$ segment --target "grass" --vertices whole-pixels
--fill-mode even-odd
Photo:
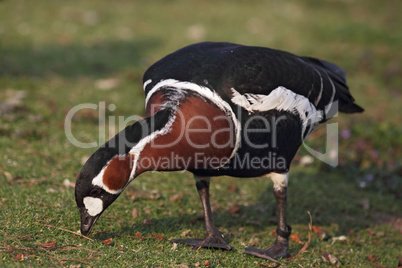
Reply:
[[[112,135],[120,128],[119,121],[111,122],[108,116],[144,115],[144,98],[141,88],[141,76],[148,66],[169,52],[191,43],[205,40],[226,41],[277,48],[333,61],[347,70],[350,88],[358,103],[366,109],[365,114],[348,116],[341,115],[330,122],[340,124],[340,167],[330,168],[316,159],[312,165],[300,165],[300,158],[309,154],[303,147],[292,166],[289,189],[289,222],[302,241],[308,241],[309,210],[314,224],[332,237],[346,236],[346,241],[322,240],[318,231],[313,232],[308,250],[296,258],[279,260],[283,267],[330,267],[321,257],[327,253],[335,255],[345,267],[396,267],[401,257],[402,177],[400,160],[402,156],[402,129],[400,125],[402,58],[400,51],[402,44],[400,2],[382,3],[375,1],[236,1],[136,1],[55,1],[39,2],[2,0],[0,4],[0,184],[0,266],[52,266],[73,267],[84,266],[183,267],[202,267],[208,263],[213,267],[270,267],[276,264],[242,254],[245,246],[265,247],[272,242],[276,216],[272,184],[269,180],[257,179],[215,178],[211,186],[215,221],[235,250],[230,252],[201,249],[196,251],[179,244],[176,250],[167,240],[182,236],[201,236],[204,232],[200,205],[190,173],[147,173],[137,178],[114,204],[101,216],[89,240],[66,231],[78,231],[79,215],[75,206],[73,184],[85,158],[96,148],[83,149],[73,146],[66,138],[64,127],[65,116],[72,107],[84,103],[116,105],[116,110],[105,109],[107,136]],[[83,142],[103,142],[98,131],[99,109],[86,109],[76,114],[72,123],[74,137]],[[144,191],[158,191],[159,199],[138,198],[133,202],[130,194],[134,188]],[[309,139],[308,144],[322,150],[324,143],[321,130]],[[290,254],[295,256],[303,245],[291,240]],[[112,79],[112,89],[101,90],[104,79]],[[137,209],[139,217],[132,218],[133,207]]]

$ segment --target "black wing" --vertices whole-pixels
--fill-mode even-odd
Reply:
[[[171,79],[190,82],[207,87],[217,92],[224,100],[228,101],[232,98],[231,88],[242,94],[247,93],[268,95],[273,90],[280,86],[282,86],[308,98],[318,109],[322,110],[333,101],[339,101],[339,110],[343,112],[360,112],[364,110],[353,103],[354,99],[351,95],[346,84],[345,73],[342,69],[333,64],[313,58],[299,57],[287,52],[266,48],[245,46],[229,43],[204,42],[188,46],[165,57],[150,67],[144,75],[144,81],[153,80],[146,88],[146,94],[157,83],[162,80]]]

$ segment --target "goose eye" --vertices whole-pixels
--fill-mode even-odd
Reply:
[[[95,188],[90,191],[90,196],[92,197],[96,197],[100,195],[101,191],[101,189],[97,188]]]

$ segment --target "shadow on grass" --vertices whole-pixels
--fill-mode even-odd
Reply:
[[[335,235],[348,234],[349,231],[363,229],[380,223],[376,216],[379,212],[396,217],[402,216],[395,212],[399,210],[393,204],[395,197],[391,195],[380,195],[376,193],[358,188],[355,182],[338,171],[330,173],[319,172],[314,175],[298,171],[291,177],[288,192],[288,224],[295,225],[307,226],[309,222],[307,211],[311,212],[314,226],[332,226]],[[259,197],[255,203],[247,205],[238,204],[239,208],[235,213],[228,204],[230,199],[235,193],[221,192],[229,200],[221,201],[220,208],[213,211],[216,227],[235,233],[242,227],[247,227],[247,232],[256,233],[265,233],[270,237],[270,232],[276,229],[277,215],[277,204],[272,192],[272,184],[259,193]],[[177,232],[188,229],[195,230],[190,233],[202,238],[204,234],[204,221],[202,215],[201,203],[198,207],[194,207],[197,211],[197,215],[191,214],[162,216],[154,218],[150,215],[152,225],[146,225],[140,220],[134,220],[134,223],[123,223],[116,229],[107,231],[108,235],[135,235],[136,231],[146,236],[156,233],[169,237],[177,236]],[[382,203],[381,207],[376,205],[371,208],[364,208],[363,202]],[[197,195],[195,188],[193,192],[187,193]],[[99,234],[99,238],[106,236]],[[169,210],[169,204],[165,208]]]
[[[140,68],[142,71],[150,63],[145,60],[145,55],[153,50],[161,44],[161,41],[154,39],[143,39],[132,41],[102,42],[94,45],[86,46],[73,44],[64,46],[58,45],[49,45],[38,48],[24,47],[6,48],[2,48],[0,62],[0,75],[5,76],[43,76],[55,74],[65,77],[90,76],[97,76],[104,75],[128,68],[133,69]]]

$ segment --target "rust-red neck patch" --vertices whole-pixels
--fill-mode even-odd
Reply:
[[[103,177],[103,184],[109,189],[115,191],[119,191],[123,189],[126,185],[129,179],[132,167],[133,167],[133,155],[126,156],[117,156],[112,159],[109,163],[104,172]]]

